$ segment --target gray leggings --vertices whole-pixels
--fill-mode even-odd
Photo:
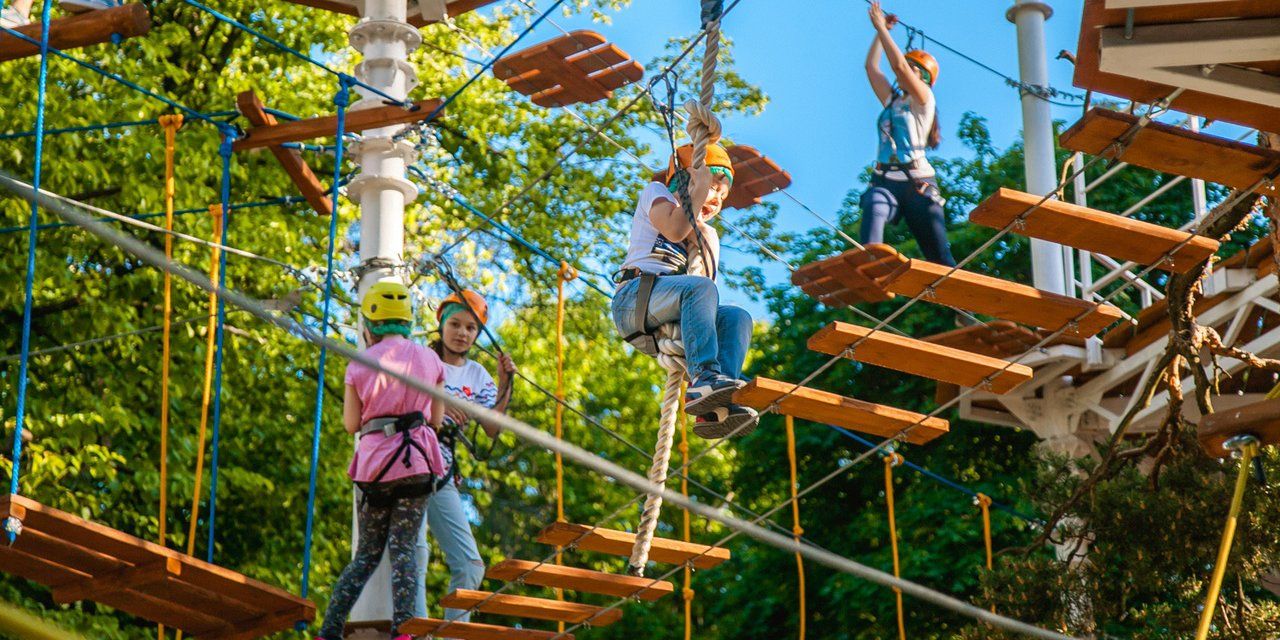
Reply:
[[[416,564],[415,545],[425,513],[429,495],[422,495],[411,498],[400,498],[386,506],[374,506],[370,500],[361,500],[358,516],[359,543],[353,559],[342,572],[334,587],[319,635],[323,640],[342,640],[344,627],[351,610],[368,580],[376,569],[385,548],[389,550],[392,575],[393,611],[393,631],[413,616],[415,600],[422,571]]]
[[[890,180],[878,175],[873,177],[870,188],[862,195],[860,202],[862,213],[860,233],[860,243],[865,244],[884,242],[884,228],[903,218],[922,252],[928,261],[947,266],[955,266],[946,234],[946,224],[944,208],[937,200],[920,192],[916,184],[910,181]],[[932,177],[917,181],[936,193],[936,182]]]

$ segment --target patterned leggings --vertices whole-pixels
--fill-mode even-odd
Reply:
[[[325,640],[343,640],[345,624],[352,608],[381,559],[384,548],[389,548],[391,557],[394,620],[393,630],[412,617],[416,595],[423,570],[417,566],[415,559],[415,544],[426,509],[429,495],[398,499],[389,506],[377,507],[362,499],[358,516],[359,541],[355,556],[342,572],[334,587],[319,635]]]

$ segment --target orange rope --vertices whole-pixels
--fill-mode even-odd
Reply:
[[[981,509],[983,522],[983,534],[985,547],[986,561],[986,569],[990,571],[993,567],[993,550],[990,515],[990,508],[992,501],[989,497],[984,494],[980,493],[976,495],[978,503]]]
[[[562,260],[559,271],[556,328],[557,378],[556,396],[558,401],[555,406],[555,437],[559,440],[563,438],[563,419],[565,395],[564,372],[564,331],[565,309],[565,284],[578,276],[576,269]],[[555,454],[557,522],[566,522],[564,506],[564,475],[562,455],[558,450]],[[555,593],[558,601],[564,601],[563,589],[556,588]],[[557,565],[561,564],[561,548],[557,547],[555,561]],[[563,633],[566,628],[562,620],[558,625],[559,632]]]
[[[793,537],[798,544],[803,533],[800,521],[799,503],[797,493],[797,457],[795,441],[793,416],[786,415],[785,422],[790,470],[790,487],[793,516]],[[797,564],[798,576],[799,606],[798,621],[799,639],[804,640],[806,633],[807,612],[806,599],[806,586],[804,565],[802,556],[798,551],[795,555]]]
[[[685,626],[685,640],[692,640],[692,605],[695,593],[692,587],[692,571],[690,566],[687,562],[683,570],[684,578],[684,587],[682,593],[684,604]],[[681,493],[688,498],[689,447],[688,440],[688,421],[687,416],[680,419],[681,433],[681,440],[679,447],[682,457],[681,469],[682,473],[681,484]],[[683,540],[687,543],[691,541],[691,526],[690,513],[686,508],[683,512]],[[681,384],[679,415],[684,416],[684,396],[686,389],[686,383]]]
[[[891,453],[884,458],[885,472],[885,486],[891,542],[894,577],[900,577],[900,567],[894,501],[893,476],[892,468],[904,462],[903,456],[896,453]],[[906,639],[905,630],[903,600],[901,590],[894,587],[896,599],[898,637],[902,640]]]
[[[172,300],[171,295],[171,273],[165,269],[163,276],[163,316],[161,384],[159,479],[158,539],[160,546],[167,546],[168,476],[168,446],[170,403],[169,395]],[[159,116],[159,123],[164,133],[165,174],[163,188],[163,195],[165,203],[165,229],[172,232],[174,223],[175,173],[174,161],[176,142],[176,133],[184,120],[181,114]],[[165,258],[172,260],[172,234],[165,234]],[[157,627],[157,639],[164,640],[166,628],[162,624]]]
[[[208,421],[212,390],[212,380],[215,346],[217,293],[210,292],[208,301],[209,311],[207,327],[206,353],[200,423],[199,427],[196,469],[186,552],[189,556],[194,554],[204,463],[204,456]],[[212,236],[215,242],[221,237],[222,219],[221,205],[210,205],[209,210],[213,218],[213,227]],[[214,283],[218,281],[220,249],[213,246],[211,255],[210,278]]]

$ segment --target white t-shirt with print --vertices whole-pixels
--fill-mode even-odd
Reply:
[[[674,242],[664,237],[656,228],[650,219],[650,210],[658,200],[666,200],[680,208],[678,200],[663,183],[651,182],[641,193],[633,216],[628,253],[622,268],[636,268],[646,273],[667,274],[682,270],[692,274],[711,276],[703,267],[701,259],[695,255],[691,266],[688,253],[691,243]],[[702,237],[706,244],[714,272],[718,272],[720,246],[718,234],[714,228],[704,224],[702,228]]]
[[[444,390],[451,396],[491,409],[495,407],[498,399],[498,389],[490,373],[481,365],[467,358],[462,365],[454,365],[444,362]],[[447,472],[446,476],[455,472],[454,463],[457,440],[457,426],[446,416],[439,440],[441,452]]]

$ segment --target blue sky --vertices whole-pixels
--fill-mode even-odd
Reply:
[[[825,216],[837,210],[860,169],[874,156],[876,140],[873,125],[879,109],[862,72],[862,64],[872,33],[863,0],[745,0],[724,20],[723,32],[733,40],[738,72],[767,92],[771,102],[759,117],[726,119],[725,130],[735,141],[759,147],[793,175],[792,195]],[[884,8],[925,33],[1013,77],[1017,77],[1016,30],[1004,15],[1011,3],[1006,0],[885,0]],[[996,145],[1006,146],[1020,136],[1021,110],[1018,92],[994,74],[933,46],[942,68],[937,91],[945,139],[939,155],[952,156],[967,153],[953,135],[961,115],[970,110],[987,118]],[[612,15],[612,24],[591,23],[589,16],[553,17],[565,29],[589,28],[600,32],[639,60],[648,61],[660,53],[669,37],[695,32],[699,22],[695,0],[636,0],[631,6]],[[1061,49],[1075,51],[1082,0],[1052,0],[1055,15],[1045,25],[1052,85],[1070,91],[1071,64],[1051,59]],[[820,223],[784,196],[771,197],[781,205],[780,226],[788,230],[808,229]],[[560,35],[555,26],[544,23],[527,39],[531,43]],[[762,309],[739,292],[726,292],[726,298],[759,313]],[[1071,121],[1079,116],[1079,110],[1054,106],[1054,117]],[[786,280],[785,268],[768,269],[770,284]],[[726,251],[726,263],[754,258]],[[746,245],[742,240],[726,238],[726,243]],[[906,33],[899,27],[900,44],[905,44]]]

